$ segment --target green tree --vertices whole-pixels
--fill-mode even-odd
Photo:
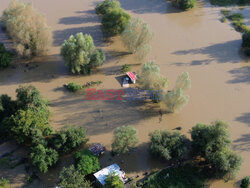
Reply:
[[[105,188],[123,188],[124,186],[123,182],[122,181],[119,176],[114,173],[110,173],[106,178],[105,182],[106,184],[105,183]]]
[[[240,185],[241,188],[250,188],[250,176],[247,176],[243,178]]]
[[[46,173],[50,167],[51,167],[57,163],[58,159],[58,153],[54,150],[50,148],[47,148],[40,144],[32,148],[30,156],[31,156],[32,164],[40,170],[41,172]]]
[[[56,150],[62,153],[68,153],[72,151],[78,147],[82,145],[87,143],[88,139],[86,135],[85,129],[81,127],[73,127],[69,126],[69,127],[65,129],[60,131],[51,137],[49,141],[49,145]]]
[[[175,90],[179,89],[180,87],[183,91],[184,92],[185,92],[189,89],[191,88],[191,80],[190,80],[188,72],[183,72],[177,79],[175,86]]]
[[[87,34],[83,35],[83,33],[77,33],[75,36],[71,35],[68,40],[65,40],[61,48],[61,54],[65,62],[65,64],[70,70],[73,74],[86,74],[90,73],[92,67],[95,67],[101,65],[105,59],[105,56],[101,50],[96,50],[94,43],[94,42],[91,36]]]
[[[0,45],[0,70],[4,69],[4,68],[8,67],[8,66],[12,60],[14,56],[15,55],[11,52],[6,50],[3,44],[1,42]]]
[[[210,125],[198,124],[194,127],[191,130],[192,143],[195,150],[197,152],[203,157],[205,158],[206,163],[210,165],[212,168],[213,173],[216,178],[224,178],[225,180],[229,180],[234,178],[239,170],[242,163],[242,158],[232,151],[230,145],[231,142],[228,131],[228,125],[221,121],[216,121]]]
[[[111,35],[114,35],[121,34],[124,30],[126,26],[129,22],[131,18],[132,17],[121,8],[113,8],[115,9],[110,9],[102,18],[102,22],[103,30],[107,33]]]
[[[245,33],[242,35],[242,47],[246,55],[250,56],[250,31]]]
[[[96,11],[97,14],[103,15],[107,14],[108,11],[112,9],[119,8],[120,8],[120,5],[119,1],[115,0],[105,0],[102,2],[100,2],[97,4]]]
[[[143,64],[142,70],[140,74],[140,78],[139,78],[138,82],[141,88],[144,89],[149,90],[151,93],[151,98],[152,100],[157,102],[161,100],[161,98],[162,92],[166,91],[168,86],[168,79],[160,74],[160,69],[158,65],[153,61],[152,62],[148,62]]]
[[[99,170],[100,168],[100,166],[98,158],[89,150],[85,150],[83,151],[81,150],[74,154],[75,165],[77,169],[78,170],[80,171],[82,175],[87,175],[95,172]]]
[[[46,23],[46,20],[44,16],[36,12],[30,3],[28,4],[22,3],[21,1],[13,0],[10,4],[8,8],[4,10],[1,20],[5,29],[7,30],[8,34],[12,39],[14,43],[14,47],[19,55],[23,57],[27,58],[43,54],[47,51],[51,43],[52,36],[51,31],[49,27]]]
[[[189,139],[186,138],[186,136],[182,135],[181,136],[179,132],[174,132],[172,133],[166,130],[162,131],[157,130],[152,133],[149,134],[151,141],[150,150],[153,155],[157,157],[163,158],[165,160],[183,160],[187,155],[189,151],[190,147],[190,143]]]
[[[80,188],[78,187],[85,188],[91,188],[91,185],[89,181],[86,181],[84,176],[77,170],[75,169],[76,168],[72,165],[67,168],[65,166],[60,173],[59,176],[59,183],[58,185],[62,188]]]
[[[183,10],[187,10],[195,7],[196,3],[196,0],[171,0],[171,3],[176,7]]]
[[[149,29],[148,24],[146,24],[142,19],[136,18],[138,19],[132,19],[125,28],[125,29],[122,33],[122,39],[124,44],[130,52],[136,54],[136,56],[140,59],[144,59],[149,51],[150,50],[150,46],[148,44],[152,38],[153,34],[152,33]]]
[[[137,130],[134,128],[130,126],[123,126],[115,129],[114,133],[114,137],[112,145],[112,150],[117,153],[125,153],[127,152],[138,143]]]

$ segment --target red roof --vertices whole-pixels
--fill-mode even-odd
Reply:
[[[126,72],[127,76],[130,78],[133,83],[135,83],[137,78],[135,73],[131,72]]]

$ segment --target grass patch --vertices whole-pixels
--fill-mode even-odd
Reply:
[[[235,13],[228,15],[227,18],[232,21],[243,22],[244,18],[244,16],[240,13]]]
[[[208,180],[204,174],[203,170],[200,168],[195,164],[183,164],[185,165],[174,168],[170,168],[162,170],[159,171],[149,176],[144,182],[144,186],[147,188],[166,188],[164,187],[173,188],[188,188],[186,187],[199,188],[204,187],[207,181]]]

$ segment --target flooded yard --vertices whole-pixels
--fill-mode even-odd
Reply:
[[[34,59],[29,65],[19,60],[15,61],[10,67],[0,72],[0,94],[7,94],[14,97],[16,88],[21,84],[32,84],[40,90],[42,95],[50,100],[52,114],[51,125],[58,130],[68,124],[85,127],[92,143],[98,142],[104,144],[109,151],[111,149],[112,133],[115,128],[124,125],[130,125],[137,128],[139,133],[139,145],[131,154],[115,160],[129,176],[138,174],[142,177],[143,173],[165,167],[161,163],[150,158],[148,151],[149,133],[157,129],[172,129],[181,125],[181,132],[185,134],[197,123],[208,123],[219,119],[227,122],[230,126],[230,131],[234,150],[244,158],[244,162],[236,180],[226,183],[222,182],[213,182],[211,188],[233,187],[236,182],[249,174],[250,157],[250,61],[240,52],[241,42],[241,33],[235,31],[230,24],[220,22],[220,12],[221,8],[213,7],[206,2],[200,2],[195,9],[185,12],[174,9],[169,3],[164,0],[120,0],[121,6],[135,17],[143,18],[155,35],[151,43],[152,49],[147,60],[155,60],[160,67],[163,75],[167,76],[170,82],[169,90],[173,87],[178,75],[184,71],[188,71],[192,82],[192,87],[189,93],[190,98],[188,104],[180,113],[172,114],[164,114],[161,121],[159,112],[160,107],[146,102],[140,101],[113,100],[109,101],[87,101],[85,95],[68,93],[63,87],[64,84],[74,80],[77,83],[83,84],[89,81],[100,81],[104,82],[97,88],[104,89],[122,89],[116,77],[120,75],[120,69],[123,64],[131,64],[133,72],[140,70],[140,64],[133,55],[128,55],[119,37],[112,38],[109,42],[104,41],[101,29],[100,20],[96,14],[94,9],[98,1],[90,0],[46,0],[40,1],[27,0],[23,2],[32,2],[34,7],[46,16],[48,22],[53,32],[53,42],[48,56]],[[100,70],[89,76],[72,76],[65,67],[60,55],[60,44],[72,34],[76,34],[77,32],[90,33],[94,39],[96,46],[102,48],[106,54],[107,60]],[[53,177],[52,172],[42,178],[46,186],[51,186]],[[11,0],[1,0],[0,13],[8,6]],[[102,166],[110,165],[108,154],[102,160]],[[0,30],[0,41],[7,42],[5,34]],[[244,14],[249,23],[249,7],[246,7]]]

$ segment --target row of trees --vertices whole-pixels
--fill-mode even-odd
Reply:
[[[33,165],[38,168],[42,172],[47,172],[49,168],[55,165],[59,159],[59,155],[69,153],[81,145],[86,143],[88,140],[84,128],[78,128],[68,127],[60,131],[55,133],[50,125],[50,113],[48,103],[40,94],[40,92],[33,86],[23,86],[16,89],[17,96],[17,100],[12,100],[8,95],[0,95],[0,135],[5,138],[14,139],[17,143],[31,148],[30,153],[30,157]]]
[[[150,151],[152,155],[163,160],[182,161],[189,158],[190,155],[205,159],[205,167],[211,167],[206,170],[209,172],[216,178],[223,178],[226,180],[233,179],[236,175],[239,170],[242,163],[242,158],[234,152],[231,148],[231,142],[228,130],[228,125],[221,121],[216,121],[209,125],[203,124],[198,124],[192,128],[190,132],[192,140],[188,139],[185,135],[182,135],[178,132],[172,132],[165,130],[161,131],[157,130],[149,134],[151,142],[150,147]],[[112,145],[112,150],[117,153],[121,154],[126,153],[133,147],[135,147],[138,142],[137,131],[135,128],[128,126],[122,126],[124,127],[117,128],[114,132],[114,139]]]
[[[152,101],[157,102],[163,101],[163,102],[166,106],[168,111],[172,113],[181,110],[184,105],[188,103],[188,97],[185,93],[190,89],[191,85],[191,83],[188,72],[183,72],[177,79],[175,86],[171,91],[168,91],[168,83],[169,83],[168,79],[160,74],[160,69],[158,65],[153,61],[152,62],[148,62],[143,65],[142,70],[140,74],[140,78],[138,82],[141,88],[144,89],[148,90],[151,92],[151,96]]]

